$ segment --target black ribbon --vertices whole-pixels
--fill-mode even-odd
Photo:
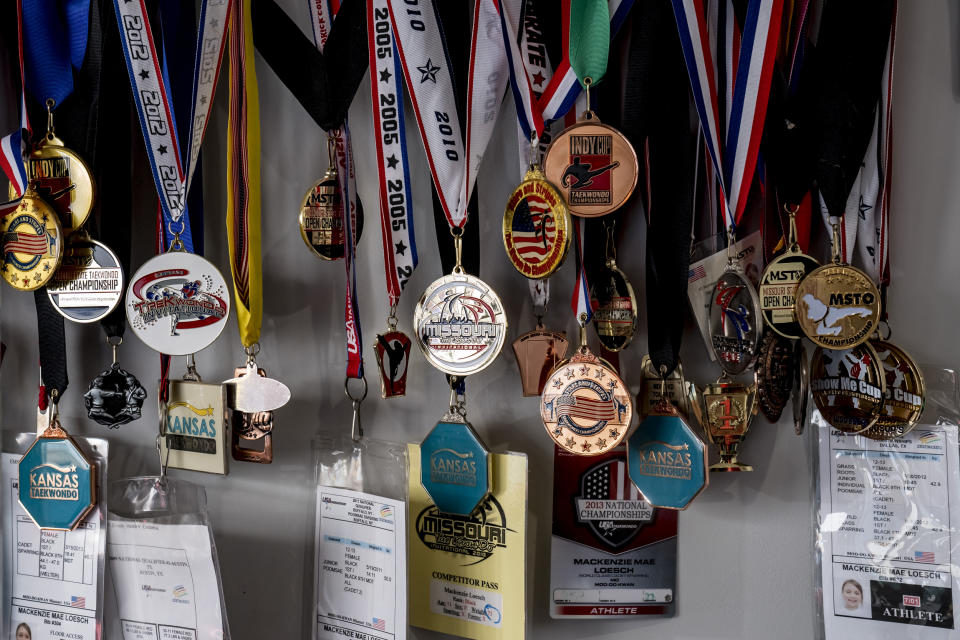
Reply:
[[[693,192],[696,134],[690,122],[689,84],[670,0],[648,0],[636,4],[631,15],[631,33],[623,105],[623,130],[641,157],[646,142],[650,157],[648,169],[650,182],[646,263],[646,288],[649,353],[655,369],[669,375],[677,365],[684,326],[690,250],[690,233],[694,203]]]

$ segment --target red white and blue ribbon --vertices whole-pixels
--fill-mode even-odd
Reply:
[[[346,288],[345,293],[344,316],[346,335],[347,365],[346,374],[348,378],[363,378],[362,337],[356,288],[356,255],[358,202],[352,148],[348,124],[344,122],[341,127],[331,132],[335,141],[338,178],[341,190],[341,202],[346,208],[343,213],[346,249],[345,254]],[[325,46],[340,7],[339,0],[308,0],[311,15],[315,47],[322,52]]]
[[[24,157],[27,152],[27,143],[31,134],[26,107],[24,77],[23,50],[23,36],[21,0],[17,0],[16,6],[17,12],[18,59],[20,75],[20,97],[19,101],[20,123],[20,128],[0,139],[0,166],[9,179],[15,193],[16,199],[8,203],[0,204],[0,215],[4,215],[8,211],[15,208],[26,189],[28,180],[25,166]]]
[[[417,266],[418,258],[415,237],[404,116],[403,72],[400,64],[390,19],[388,0],[369,0],[367,7],[367,24],[371,94],[373,109],[373,119],[379,183],[381,231],[387,293],[391,307],[397,306],[403,290]]]
[[[187,251],[193,251],[188,215],[186,217],[187,196],[211,110],[225,46],[230,3],[223,0],[202,0],[200,8],[200,26],[196,40],[191,125],[188,134],[189,145],[185,165],[180,155],[172,100],[165,81],[144,0],[114,0],[123,51],[143,136],[164,222],[167,246],[177,234]]]
[[[583,218],[574,216],[574,239],[577,274],[573,295],[571,301],[571,308],[574,312],[578,322],[583,326],[591,319],[593,314],[590,303],[589,286],[584,261],[584,241]]]
[[[728,123],[724,133],[720,120],[717,86],[717,71],[714,65],[715,56],[711,48],[704,0],[672,0],[683,52],[707,148],[717,173],[722,195],[721,208],[728,227],[735,228],[742,217],[756,165],[779,34],[783,0],[750,0],[739,42],[739,56],[732,55],[736,45],[735,28],[729,32],[730,52],[723,55],[730,58],[732,68],[726,70],[732,86]]]

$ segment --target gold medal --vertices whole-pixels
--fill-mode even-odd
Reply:
[[[652,361],[649,355],[644,355],[641,362],[641,369],[642,375],[637,408],[641,421],[653,412],[660,401],[665,400],[674,407],[689,421],[695,418],[699,419],[699,413],[694,407],[700,403],[699,392],[694,384],[685,380],[683,374],[682,364],[678,362],[673,371],[665,377],[656,372]]]
[[[806,336],[817,345],[829,349],[850,349],[862,344],[875,332],[878,323],[880,311],[880,295],[871,278],[857,268],[844,264],[828,264],[816,269],[800,282],[796,292],[796,315],[798,323]]]
[[[756,385],[746,385],[736,382],[726,381],[722,378],[716,383],[707,385],[702,392],[704,406],[701,420],[708,438],[718,447],[721,461],[710,466],[710,472],[730,472],[753,471],[753,467],[739,462],[738,457],[742,443],[751,425],[752,419],[757,412]]]
[[[23,291],[33,291],[46,285],[53,277],[62,260],[63,250],[63,233],[58,216],[52,207],[39,198],[31,182],[19,205],[0,219],[0,231],[2,235],[4,261],[0,270],[5,281],[14,288]]]
[[[638,317],[636,300],[633,288],[625,273],[617,267],[614,240],[614,224],[605,224],[607,233],[606,259],[604,268],[591,280],[590,301],[593,312],[593,325],[603,347],[612,352],[617,352],[627,347],[631,342],[635,332]]]
[[[545,157],[544,166],[547,179],[560,189],[565,198],[571,214],[583,217],[598,217],[616,210],[630,197],[636,185],[639,172],[637,157],[632,145],[622,133],[612,127],[602,124],[594,113],[588,110],[577,123],[563,131],[551,144]]]
[[[788,209],[790,224],[786,250],[768,263],[761,277],[758,294],[765,325],[784,338],[799,338],[803,336],[803,330],[798,322],[795,307],[795,296],[798,285],[807,276],[820,266],[815,259],[801,251],[796,236],[795,210]]]
[[[532,279],[546,278],[556,271],[563,262],[570,244],[570,217],[562,196],[547,180],[540,167],[533,164],[527,172],[522,182],[513,192],[508,200],[503,219],[502,231],[505,250],[513,266],[523,275]]]
[[[331,165],[321,180],[314,184],[306,194],[301,205],[299,217],[300,232],[304,241],[316,255],[325,260],[334,260],[343,259],[345,252],[345,236],[341,192],[337,172],[335,165]]]
[[[845,433],[860,433],[872,427],[877,421],[884,405],[885,381],[879,358],[869,341],[850,349],[834,350],[818,347],[813,354],[810,367],[810,385],[815,404],[826,421],[836,429]]]
[[[876,351],[886,385],[883,407],[875,424],[859,434],[875,440],[884,440],[900,437],[910,432],[917,423],[923,410],[925,399],[925,385],[922,373],[914,361],[905,351],[888,341],[874,338],[869,343]]]
[[[586,342],[586,329],[581,325],[581,345],[571,358],[559,364],[544,386],[540,407],[542,421],[548,433],[557,445],[574,454],[591,456],[604,453],[620,444],[627,435],[633,415],[633,405],[631,395],[624,382],[610,365],[590,352]]]

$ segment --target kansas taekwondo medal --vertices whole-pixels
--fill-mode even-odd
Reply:
[[[884,406],[885,380],[878,355],[870,343],[864,343],[850,349],[836,350],[817,348],[812,356],[810,368],[811,388],[815,404],[826,421],[838,430],[847,433],[860,433],[872,427],[877,421]]]
[[[75,152],[65,147],[62,141],[51,133],[46,135],[30,154],[26,163],[29,180],[39,196],[49,203],[58,214],[62,228],[66,234],[81,227],[89,216],[93,208],[95,195],[95,185],[90,168],[86,164]]]
[[[796,316],[803,333],[818,346],[830,349],[850,349],[864,343],[875,331],[879,321],[880,305],[880,296],[870,277],[858,269],[849,265],[832,263],[816,269],[800,282],[796,292]]]
[[[417,343],[429,363],[441,371],[450,375],[465,376],[481,371],[493,362],[503,347],[507,328],[507,321],[502,302],[496,292],[480,279],[455,269],[454,273],[437,279],[427,287],[416,306],[414,316]]]
[[[710,314],[710,325],[711,343],[718,361],[725,372],[731,375],[736,375],[746,370],[753,362],[758,354],[761,329],[761,314],[759,301],[754,287],[740,270],[735,268],[724,271],[715,286],[711,297]]]
[[[170,251],[148,260],[132,277],[126,293],[126,312],[128,321],[137,336],[151,348],[167,355],[187,355],[199,351],[213,342],[224,329],[229,312],[229,296],[226,282],[216,267],[202,257],[184,251]]]
[[[883,406],[876,423],[860,434],[878,440],[885,440],[903,436],[913,429],[920,417],[925,403],[925,385],[922,373],[914,361],[905,351],[888,341],[872,338],[869,343],[876,351],[886,386]]]
[[[556,271],[563,262],[570,244],[570,218],[562,196],[546,179],[541,169],[533,165],[509,198],[503,218],[503,237],[505,249],[512,264],[523,275],[532,279],[546,278]]]
[[[80,323],[90,323],[100,320],[110,314],[119,303],[124,291],[122,270],[117,256],[104,244],[86,237],[79,237],[81,232],[68,241],[61,265],[47,288],[47,294],[55,310],[68,319]]]
[[[595,217],[604,215],[617,209],[630,197],[637,183],[639,169],[636,154],[626,137],[614,128],[601,124],[597,116],[588,110],[579,122],[565,130],[550,144],[544,163],[547,179],[559,188],[565,197],[571,214],[583,217]]]
[[[550,437],[565,450],[580,455],[596,455],[604,453],[622,442],[627,435],[633,414],[633,404],[629,390],[613,368],[592,353],[585,347],[581,347],[572,357],[558,366],[545,384],[540,407],[542,421]]]
[[[61,262],[63,251],[63,234],[58,216],[51,207],[38,197],[31,185],[16,208],[0,219],[3,248],[3,264],[0,270],[5,281],[14,288],[23,291],[33,291],[46,285],[54,276]]]

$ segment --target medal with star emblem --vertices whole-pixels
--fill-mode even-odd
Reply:
[[[58,216],[54,209],[38,196],[31,183],[17,207],[0,218],[0,227],[2,231],[3,263],[1,269],[4,280],[15,289],[23,291],[33,291],[45,286],[53,277],[61,263],[63,252],[63,233]]]
[[[571,358],[559,364],[544,385],[540,407],[541,417],[548,434],[557,445],[574,454],[590,456],[602,454],[615,447],[626,438],[633,415],[633,405],[630,392],[613,367],[590,351],[586,344],[585,328],[581,330],[581,346]]]

